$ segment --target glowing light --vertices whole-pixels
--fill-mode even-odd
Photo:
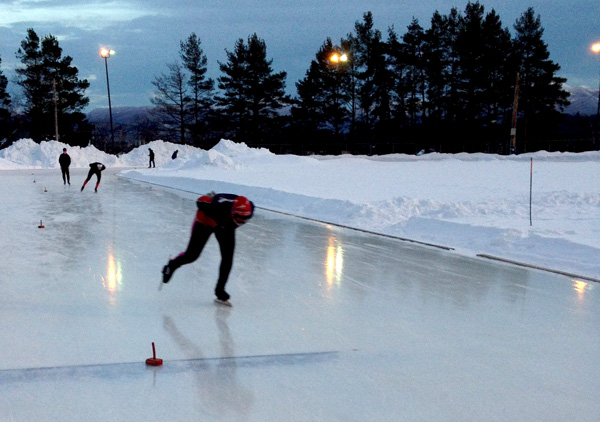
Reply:
[[[600,53],[600,42],[599,42],[597,43],[596,43],[591,46],[591,50],[595,53]]]
[[[115,52],[114,50],[110,50],[106,48],[102,47],[100,50],[100,56],[104,58],[107,58],[115,54]]]
[[[579,300],[582,300],[586,291],[588,287],[588,283],[578,280],[573,280],[573,286],[575,291],[577,292]]]
[[[337,64],[340,62],[344,62],[348,61],[348,57],[347,54],[343,53],[341,55],[336,52],[331,55],[329,60],[330,60],[331,63]]]
[[[116,259],[114,254],[112,251],[112,245],[109,245],[106,276],[103,280],[103,287],[109,292],[110,296],[109,300],[111,304],[115,304],[116,300],[116,296],[117,292],[121,291],[122,287],[122,275],[120,262]]]
[[[326,280],[328,285],[331,286],[334,284],[339,284],[341,280],[343,272],[343,249],[338,243],[337,245],[334,237],[330,237],[329,241],[329,245],[327,249],[326,262]]]

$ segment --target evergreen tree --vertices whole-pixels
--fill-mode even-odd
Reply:
[[[485,46],[483,28],[484,7],[479,2],[473,3],[469,2],[466,7],[464,15],[460,17],[460,23],[456,46],[459,62],[459,119],[471,129],[475,120],[479,118],[483,105],[483,91],[485,87],[486,72],[485,63]]]
[[[407,110],[411,125],[415,126],[422,111],[426,98],[425,96],[426,86],[424,54],[424,31],[415,17],[408,27],[408,32],[402,37],[403,41],[404,57],[406,61],[406,68],[404,74],[404,82],[407,95],[406,104]]]
[[[390,88],[392,76],[388,67],[387,46],[382,40],[382,33],[374,28],[373,14],[368,12],[363,15],[363,22],[355,22],[355,35],[350,35],[351,57],[352,62],[351,71],[351,76],[357,78],[359,82],[357,89],[362,119],[366,130],[371,131],[376,124],[380,127],[384,126],[390,120],[391,112]]]
[[[0,141],[4,140],[10,134],[11,126],[11,113],[10,109],[11,105],[11,98],[7,91],[8,79],[5,77],[0,67]],[[1,64],[1,57],[0,59],[0,66]]]
[[[285,84],[286,72],[273,73],[272,60],[267,60],[266,47],[264,40],[258,38],[257,34],[249,35],[246,46],[242,38],[237,41],[233,52],[227,51],[228,62],[219,64],[220,70],[225,74],[218,78],[218,86],[225,95],[216,97],[216,102],[223,112],[229,123],[234,129],[234,135],[249,142],[259,142],[269,135],[269,132],[273,127],[267,123],[273,123],[278,111],[285,105],[291,102],[285,93]]]
[[[312,116],[313,122],[320,130],[331,130],[338,140],[350,115],[349,109],[351,102],[351,93],[349,89],[351,82],[350,67],[347,62],[331,60],[334,55],[340,56],[342,49],[338,46],[334,46],[332,41],[329,37],[320,48],[311,64],[311,68],[304,79],[297,84],[298,89],[300,109],[307,115]]]
[[[206,136],[206,129],[207,119],[213,103],[212,97],[214,88],[214,80],[206,77],[207,67],[207,58],[201,47],[201,41],[194,32],[184,41],[180,42],[180,54],[184,67],[190,74],[188,84],[191,90],[190,114],[191,116],[190,130],[194,143],[198,143],[200,139]]]
[[[542,39],[544,30],[541,24],[540,16],[535,16],[534,8],[529,8],[516,22],[514,26],[515,31],[514,48],[518,62],[518,66],[520,78],[519,101],[519,109],[524,116],[525,128],[524,134],[529,137],[531,132],[527,128],[533,129],[539,135],[550,126],[546,123],[557,120],[550,117],[557,115],[556,107],[563,108],[569,104],[567,91],[563,90],[562,85],[567,80],[555,75],[561,67],[549,59],[549,54],[546,43]]]
[[[89,85],[89,81],[78,79],[78,69],[72,65],[72,58],[68,56],[62,57],[62,50],[55,36],[49,35],[43,37],[41,41],[33,29],[29,29],[27,38],[23,40],[16,56],[25,67],[15,69],[19,78],[18,82],[24,90],[25,98],[25,108],[29,121],[29,128],[31,136],[40,140],[54,137],[55,131],[54,118],[55,104],[58,118],[58,125],[61,135],[61,140],[72,145],[82,146],[88,144],[91,127],[82,111],[90,101],[84,94]]]
[[[178,142],[182,144],[186,144],[186,130],[190,117],[189,111],[192,100],[189,96],[187,90],[188,82],[181,65],[177,63],[167,64],[170,73],[158,75],[152,83],[156,89],[155,95],[151,99],[152,104],[156,106],[155,113],[159,116],[162,126],[162,132],[168,136],[178,138]]]
[[[391,76],[390,103],[391,101],[391,117],[397,127],[404,127],[407,123],[407,118],[408,112],[406,99],[408,95],[407,87],[405,83],[408,67],[406,54],[404,45],[392,26],[388,31],[387,50]]]
[[[304,128],[304,132],[309,136],[313,136],[317,131],[323,127],[327,119],[324,109],[324,98],[323,94],[324,90],[323,84],[322,71],[317,61],[313,59],[304,79],[296,82],[297,94],[297,98],[292,109],[292,114],[298,125]]]
[[[482,99],[485,106],[483,113],[487,124],[491,124],[495,121],[501,122],[507,110],[512,108],[516,67],[512,50],[512,40],[508,29],[503,27],[500,18],[493,9],[485,18],[483,22],[484,43],[485,79]]]

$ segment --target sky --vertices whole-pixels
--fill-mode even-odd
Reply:
[[[72,158],[74,168],[87,168],[90,162],[102,161],[111,172],[133,179],[201,194],[214,190],[245,195],[261,208],[449,248],[457,254],[472,257],[483,254],[600,280],[600,194],[597,187],[600,174],[600,152],[572,153],[556,153],[540,152],[515,156],[502,156],[490,154],[427,154],[419,156],[396,154],[380,156],[310,156],[276,155],[265,149],[258,149],[224,140],[208,151],[190,146],[154,141],[117,158],[92,147],[80,148],[53,141],[38,144],[30,140],[22,140],[0,151],[0,169],[39,168],[58,168],[58,157],[66,146]],[[149,147],[156,153],[156,168],[148,169]],[[175,149],[179,150],[178,158],[172,161],[171,156]]]
[[[0,0],[0,57],[4,74],[12,81],[15,67],[19,65],[15,55],[29,28],[33,28],[40,37],[49,34],[57,37],[65,55],[71,56],[80,76],[91,84],[86,93],[90,99],[89,110],[108,106],[105,67],[98,50],[104,46],[116,51],[108,62],[112,107],[149,105],[153,90],[152,81],[167,70],[167,64],[179,60],[179,43],[193,33],[197,34],[207,57],[209,76],[215,79],[221,76],[217,62],[226,62],[226,50],[232,51],[237,40],[244,39],[255,33],[266,42],[268,58],[273,60],[273,70],[287,72],[286,84],[288,93],[295,96],[295,83],[302,79],[319,49],[328,37],[336,43],[354,30],[354,25],[368,10],[373,13],[376,28],[386,34],[388,28],[393,26],[398,34],[404,34],[413,17],[425,28],[429,27],[431,17],[435,11],[446,14],[454,7],[463,12],[467,2],[455,0],[428,0],[417,2],[402,0],[352,1],[338,0],[329,1],[244,0],[218,1],[148,0],[82,1],[70,0]],[[561,65],[559,76],[565,77],[569,86],[599,87],[600,59],[591,52],[590,45],[600,40],[600,3],[592,0],[532,0],[526,3],[516,0],[481,1],[487,11],[496,10],[505,26],[511,30],[516,20],[530,5],[540,16],[551,59]]]

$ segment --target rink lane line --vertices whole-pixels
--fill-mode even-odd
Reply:
[[[587,276],[584,276],[562,271],[558,270],[551,269],[539,266],[521,262],[503,258],[490,255],[486,254],[477,254],[477,256],[483,258],[496,261],[507,263],[513,265],[539,270],[556,274],[566,276],[571,278],[585,280],[600,283],[600,279],[595,278]]]
[[[337,357],[340,352],[336,351],[326,351],[322,352],[288,353],[280,354],[201,358],[195,359],[185,359],[165,360],[163,365],[158,367],[148,366],[143,361],[137,362],[79,365],[32,368],[12,369],[0,370],[0,385],[29,382],[48,381],[74,378],[78,379],[85,378],[107,378],[112,379],[137,377],[144,374],[149,370],[173,374],[183,373],[191,371],[201,371],[213,368],[248,368],[270,366],[289,366],[315,364],[331,361]]]
[[[323,224],[334,226],[359,232],[393,239],[402,241],[449,251],[455,250],[455,248],[411,239],[388,234],[371,231],[350,226],[326,221],[285,212],[257,206],[255,206],[255,209],[259,209],[283,215],[289,216]],[[131,179],[125,176],[118,176],[126,179],[157,186],[164,188],[197,195],[200,193],[194,191],[167,186],[156,182],[136,179]],[[228,182],[219,182],[223,184]]]
[[[387,234],[375,232],[350,226],[339,224],[293,214],[281,211],[256,206],[256,209],[260,209],[279,214],[298,218],[319,223],[326,224],[355,231],[389,238],[444,250],[454,252],[455,248],[442,245],[434,244]],[[498,261],[513,265],[539,270],[565,276],[572,278],[585,280],[600,283],[600,279],[587,276],[583,276],[530,264],[520,262],[485,254],[476,254],[477,257]],[[138,180],[140,182],[160,186],[164,188],[190,193],[197,194],[197,192],[167,186],[154,182]]]

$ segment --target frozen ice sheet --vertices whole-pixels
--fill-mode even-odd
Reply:
[[[599,290],[591,283],[456,255],[447,252],[258,210],[254,219],[238,230],[235,263],[227,288],[235,306],[230,309],[213,304],[212,295],[220,257],[215,239],[210,240],[200,260],[177,271],[170,283],[159,292],[160,270],[169,257],[186,248],[195,209],[194,195],[119,178],[107,168],[97,195],[89,186],[82,192],[78,191],[86,173],[73,170],[72,186],[63,186],[59,171],[0,171],[0,320],[0,421],[58,420],[65,421],[145,420],[302,421],[532,421],[595,421],[600,413],[599,391],[600,307]],[[152,356],[152,341],[165,364],[157,369],[145,366],[145,359]]]

